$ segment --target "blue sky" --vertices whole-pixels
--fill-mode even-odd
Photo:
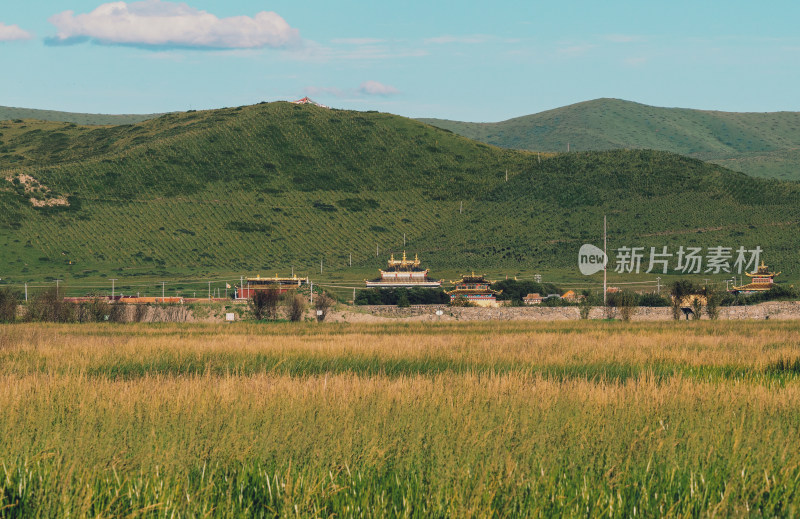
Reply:
[[[800,111],[800,2],[706,1],[521,1],[469,2],[407,0],[403,2],[216,0],[109,2],[98,0],[32,0],[25,2],[4,2],[0,10],[0,105],[96,113],[143,113],[224,107],[309,96],[332,107],[385,111],[413,117],[437,117],[476,121],[496,121],[601,97],[615,97],[654,105],[733,111]]]

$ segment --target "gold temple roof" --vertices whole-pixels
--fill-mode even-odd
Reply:
[[[762,277],[766,276],[769,277],[773,277],[777,276],[781,274],[781,272],[770,272],[768,267],[762,261],[761,265],[760,265],[755,273],[745,273],[746,276],[751,277]]]
[[[415,257],[413,261],[407,259],[405,250],[403,253],[402,260],[395,260],[393,253],[388,261],[388,267],[420,267],[420,260],[418,259],[418,255],[415,254]]]
[[[473,272],[469,275],[462,275],[462,280],[451,280],[450,283],[455,285],[456,284],[465,284],[472,283],[476,284],[480,283],[481,284],[491,284],[495,281],[487,280],[484,274],[477,275]]]

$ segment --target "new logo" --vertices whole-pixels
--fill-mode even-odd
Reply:
[[[580,247],[578,261],[580,272],[584,275],[591,275],[604,269],[608,262],[608,258],[602,249],[590,244],[585,244]]]

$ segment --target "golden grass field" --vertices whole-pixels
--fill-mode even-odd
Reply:
[[[700,322],[628,323],[591,321],[558,323],[512,322],[362,324],[248,324],[68,325],[24,324],[0,326],[0,517],[68,516],[224,516],[376,517],[707,516],[798,516],[800,505],[800,322]]]

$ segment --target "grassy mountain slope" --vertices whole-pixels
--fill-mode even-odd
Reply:
[[[351,253],[354,266],[370,272],[384,263],[388,252],[402,250],[403,233],[407,236],[407,248],[435,271],[473,269],[518,272],[546,269],[575,272],[577,248],[586,241],[599,242],[602,214],[610,214],[610,247],[681,245],[761,246],[767,250],[767,260],[787,272],[800,267],[793,228],[800,220],[800,185],[754,178],[663,151],[616,151],[542,155],[487,146],[412,120],[387,114],[341,111],[279,102],[231,109],[167,115],[135,125],[91,129],[55,123],[0,122],[0,207],[0,260],[5,278],[88,277],[113,274],[155,276],[287,271],[314,272],[322,259],[326,271],[344,271]]]
[[[496,123],[470,123],[433,119],[421,119],[427,123],[479,141],[507,148],[548,151],[566,151],[568,143],[572,151],[623,149],[652,149],[668,151],[712,162],[756,176],[800,180],[800,112],[754,113],[733,113],[672,108],[661,108],[615,99],[599,99]]]
[[[133,124],[154,118],[161,114],[131,114],[117,115],[77,113],[10,107],[0,106],[0,121],[9,120],[19,120],[32,119],[41,121],[62,122],[86,125],[114,125]]]

